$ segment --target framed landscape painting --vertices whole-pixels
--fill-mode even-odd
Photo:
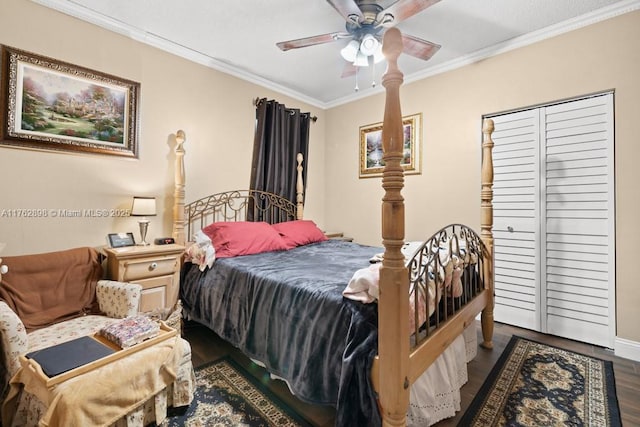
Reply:
[[[2,120],[0,135],[0,144],[22,148],[105,154],[137,158],[137,128],[139,83],[2,45],[2,63],[0,89]]]
[[[382,176],[384,168],[382,137],[383,123],[377,123],[360,127],[360,167],[359,178],[377,177]],[[403,156],[401,163],[405,175],[416,174],[421,174],[421,128],[422,114],[421,113],[403,117],[403,137],[404,141]]]

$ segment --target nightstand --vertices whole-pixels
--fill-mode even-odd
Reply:
[[[354,238],[345,236],[343,232],[337,232],[327,231],[323,233],[330,239],[352,242]]]
[[[161,245],[135,246],[116,248],[105,247],[104,251],[107,256],[107,271],[110,279],[119,281],[137,283],[143,286],[139,312],[147,312],[159,308],[172,308],[177,302],[179,291],[181,260],[185,247],[175,244]]]

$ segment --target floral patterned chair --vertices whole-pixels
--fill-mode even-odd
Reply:
[[[2,362],[0,390],[4,400],[9,390],[9,381],[21,368],[18,356],[43,348],[96,332],[101,328],[120,319],[138,314],[138,309],[142,287],[138,284],[101,280],[102,270],[99,253],[94,248],[76,248],[71,250],[3,258],[8,270],[4,276],[0,275],[0,339]],[[140,427],[155,422],[159,424],[164,420],[168,407],[182,407],[190,404],[195,386],[190,344],[185,340],[179,337],[176,342],[181,355],[177,365],[175,381],[121,418],[113,422],[114,426]],[[2,413],[3,425],[35,426],[47,413],[48,405],[35,395],[22,390],[12,410],[15,414]]]

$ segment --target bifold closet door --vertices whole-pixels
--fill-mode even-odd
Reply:
[[[495,306],[494,317],[496,321],[539,331],[540,325],[539,251],[537,242],[539,226],[539,152],[540,138],[539,111],[535,109],[493,117],[495,128],[492,138],[495,144],[493,151],[494,169],[494,223],[493,227],[495,255]]]
[[[544,189],[541,227],[543,246],[542,300],[544,331],[551,334],[612,348],[615,337],[615,232],[613,124],[613,93],[601,95],[542,108],[545,125]]]
[[[494,208],[496,321],[612,348],[615,336],[615,245],[613,119],[613,94],[609,93],[492,117],[495,123],[494,142]]]

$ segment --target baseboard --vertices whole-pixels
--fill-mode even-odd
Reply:
[[[615,342],[615,347],[614,351],[616,356],[625,358],[640,362],[640,342],[633,341],[616,337]]]

